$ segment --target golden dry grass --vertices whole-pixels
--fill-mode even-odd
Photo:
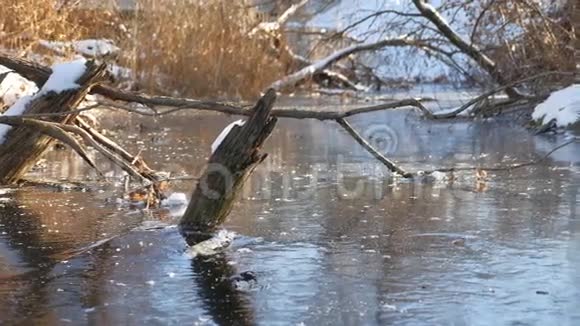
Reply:
[[[263,88],[282,76],[284,67],[279,59],[267,51],[269,45],[265,41],[249,37],[247,32],[258,23],[256,12],[239,5],[238,1],[220,0],[207,0],[202,3],[188,0],[159,1],[151,0],[138,0],[136,10],[122,11],[110,0],[106,8],[90,9],[67,5],[62,6],[59,0],[3,0],[0,9],[0,27],[3,34],[0,40],[0,47],[16,50],[23,55],[44,50],[38,46],[38,40],[65,41],[87,38],[110,38],[123,50],[119,59],[120,63],[134,70],[138,87],[151,92],[183,96],[240,99],[255,98]]]
[[[66,7],[59,8],[57,0],[2,0],[0,7],[0,45],[10,49],[29,50],[36,44],[39,39],[64,40],[73,39],[78,36],[78,29],[68,21],[70,12]]]
[[[141,11],[136,12],[135,24],[129,28],[136,37],[127,39],[123,47],[132,51],[132,67],[141,73],[148,89],[173,90],[191,96],[203,96],[209,94],[225,97],[236,97],[247,98],[256,96],[266,86],[280,77],[283,71],[280,62],[269,53],[265,42],[249,37],[248,33],[257,22],[248,10],[235,5],[233,1],[223,0],[204,1],[203,5],[189,1],[175,1],[161,5],[156,0],[139,0]]]

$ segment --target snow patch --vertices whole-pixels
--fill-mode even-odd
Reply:
[[[33,96],[23,96],[6,111],[2,116],[15,116],[22,115],[33,98]],[[13,127],[8,125],[0,124],[0,143],[3,143],[7,134]]]
[[[5,78],[4,78],[0,84],[0,101],[4,103],[7,106],[11,106],[17,102],[21,97],[25,96],[32,95],[38,91],[38,89],[34,83],[24,78],[18,74],[3,66],[0,66],[0,74],[6,74]]]
[[[49,92],[54,92],[59,93],[68,90],[80,87],[76,82],[85,72],[86,68],[86,59],[78,59],[74,61],[56,64],[52,66],[52,73],[37,96],[43,95]]]
[[[92,57],[98,57],[118,53],[120,50],[114,43],[111,39],[88,39],[87,40],[83,40],[72,42],[73,49],[79,53]]]
[[[532,115],[532,119],[544,125],[554,121],[558,127],[567,127],[579,121],[580,121],[580,84],[575,84],[561,90],[554,92],[542,103],[536,106]]]
[[[213,154],[230,132],[234,126],[243,126],[245,123],[245,121],[240,119],[240,120],[235,121],[230,124],[226,127],[223,130],[214,141],[211,146],[211,153]]]

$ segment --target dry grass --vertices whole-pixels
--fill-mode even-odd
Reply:
[[[148,89],[173,90],[191,96],[217,95],[221,97],[236,97],[247,98],[256,96],[265,87],[282,74],[282,67],[278,60],[268,53],[267,46],[265,42],[248,37],[248,33],[257,22],[253,18],[252,13],[235,5],[236,1],[222,0],[205,1],[203,5],[184,0],[171,2],[162,6],[156,0],[140,0],[141,9],[136,14],[140,17],[135,17],[136,24],[130,27],[135,37],[127,40],[124,48],[132,48],[133,68],[143,74],[142,78]]]
[[[57,0],[2,0],[0,7],[0,45],[10,49],[25,50],[31,50],[36,44],[39,39],[66,40],[73,39],[78,37],[78,30],[69,21],[70,12],[66,7],[60,8]]]
[[[62,5],[63,1],[55,0],[3,0],[0,9],[0,47],[16,50],[23,55],[46,50],[38,46],[38,40],[65,41],[87,38],[108,38],[114,40],[123,51],[119,59],[120,63],[134,70],[139,88],[156,93],[195,97],[204,97],[236,99],[248,99],[257,97],[260,91],[284,73],[282,61],[267,51],[269,46],[265,41],[248,37],[248,31],[258,23],[255,12],[239,5],[238,1],[220,0],[208,0],[203,3],[185,0],[166,1],[162,6],[158,0],[138,0],[138,10],[122,11],[110,0],[106,8],[90,9],[69,5]]]

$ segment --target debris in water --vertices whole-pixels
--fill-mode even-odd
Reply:
[[[397,307],[394,305],[386,304],[385,302],[382,307],[387,310],[397,311]]]
[[[249,290],[254,287],[257,283],[257,277],[255,273],[251,271],[245,271],[237,275],[230,278],[235,288],[239,290]]]
[[[456,239],[452,241],[452,244],[458,246],[464,246],[465,244],[466,239],[464,238],[459,238],[461,239]]]
[[[187,205],[188,202],[187,197],[185,193],[173,193],[167,198],[162,200],[161,205],[163,207],[168,207],[183,206]]]
[[[209,239],[201,242],[191,247],[187,250],[188,254],[192,257],[201,256],[208,256],[213,255],[223,250],[228,247],[232,243],[235,236],[235,232],[230,232],[226,230],[221,230],[215,235]]]

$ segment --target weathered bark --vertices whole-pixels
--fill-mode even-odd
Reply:
[[[276,92],[271,88],[258,102],[252,110],[252,114],[243,126],[234,126],[209,159],[208,166],[197,184],[188,207],[180,222],[182,232],[190,245],[200,242],[209,238],[211,234],[226,218],[232,209],[236,195],[242,187],[244,182],[258,164],[266,158],[267,154],[261,153],[260,148],[275,126],[277,119],[271,116],[271,110],[275,102]]]
[[[12,184],[19,180],[37,161],[46,151],[55,140],[44,133],[24,126],[20,126],[11,129],[7,134],[5,140],[0,146],[0,184]],[[85,73],[76,81],[80,86],[76,89],[67,90],[60,93],[49,92],[44,95],[33,100],[26,109],[25,114],[53,113],[64,112],[74,110],[79,103],[83,100],[89,89],[99,81],[105,75],[105,65],[98,65],[88,62]],[[71,114],[72,115],[54,116],[46,119],[51,122],[64,123],[69,123],[77,115]]]
[[[478,63],[482,69],[483,69],[500,85],[506,85],[508,82],[499,71],[495,62],[474,45],[466,41],[455,31],[451,27],[433,6],[427,3],[423,0],[413,0],[414,5],[425,18],[432,22],[443,35],[455,46],[468,56]],[[510,97],[517,98],[521,96],[514,88],[507,88],[506,92]]]

